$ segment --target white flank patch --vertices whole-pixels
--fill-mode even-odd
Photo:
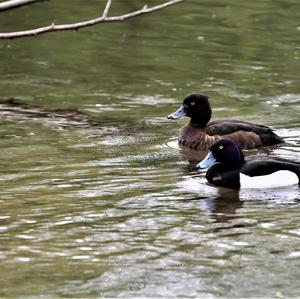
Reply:
[[[286,170],[281,170],[268,175],[251,177],[240,173],[240,180],[241,188],[277,188],[286,186],[291,185],[298,184],[299,180],[298,181],[298,176],[294,173],[290,171]]]

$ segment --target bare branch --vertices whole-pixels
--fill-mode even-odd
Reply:
[[[33,3],[34,2],[38,2],[43,1],[45,0],[11,0],[7,1],[0,3],[0,11],[2,11],[15,8],[21,6]]]
[[[150,13],[176,4],[186,0],[173,0],[166,2],[162,4],[151,7],[144,6],[142,9],[118,16],[108,17],[104,15],[107,14],[112,0],[108,0],[104,11],[102,16],[100,17],[81,22],[66,24],[56,25],[53,23],[47,26],[29,30],[14,32],[0,33],[0,39],[11,39],[28,36],[34,36],[45,33],[50,32],[56,31],[71,30],[78,30],[78,29],[90,26],[101,23],[108,22],[121,22],[131,18],[137,17],[137,16]]]
[[[103,12],[103,13],[102,17],[105,18],[107,17],[111,4],[112,0],[107,0],[106,6]]]

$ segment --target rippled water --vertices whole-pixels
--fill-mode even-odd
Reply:
[[[163,11],[122,24],[103,25],[75,32],[55,33],[36,38],[0,42],[0,87],[2,99],[16,98],[21,105],[9,106],[5,101],[0,106],[0,152],[1,156],[0,189],[0,296],[139,297],[299,297],[300,253],[299,203],[300,191],[297,186],[267,190],[244,190],[239,193],[217,189],[206,184],[203,172],[195,171],[194,164],[177,146],[176,137],[179,129],[188,119],[172,122],[165,117],[177,109],[184,95],[195,90],[210,94],[214,118],[233,117],[272,126],[280,136],[284,136],[288,144],[272,149],[246,152],[249,154],[271,154],[300,161],[299,20],[298,1],[291,0],[243,3],[216,1],[190,1]],[[51,22],[54,17],[61,22],[88,18],[95,15],[98,3],[86,4],[76,0],[67,16],[68,1],[50,2],[1,14],[0,30]],[[112,9],[127,11],[140,6],[137,0],[130,7],[116,1]],[[48,15],[43,15],[46,4]]]

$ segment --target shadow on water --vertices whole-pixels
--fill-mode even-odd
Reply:
[[[245,203],[249,203],[259,205],[266,205],[271,208],[278,208],[283,206],[298,205],[300,202],[300,187],[296,185],[287,187],[271,189],[247,189],[235,190],[223,188],[218,188],[212,187],[213,191],[207,196],[197,196],[186,199],[192,201],[199,201],[200,208],[204,211],[213,219],[217,222],[227,222],[237,218],[243,218],[243,214],[239,213],[239,209],[243,207]],[[203,184],[202,190],[208,187]]]
[[[115,126],[109,125],[105,123],[101,123],[91,116],[80,111],[76,109],[48,109],[35,106],[31,106],[11,97],[10,99],[4,99],[0,100],[0,115],[9,119],[20,120],[18,121],[31,120],[42,122],[47,121],[62,129],[70,127],[83,128],[93,128],[99,130],[103,134],[109,134],[115,132],[119,132],[121,129]]]

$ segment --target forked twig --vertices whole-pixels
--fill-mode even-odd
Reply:
[[[112,0],[107,0],[107,2],[104,10],[103,13],[102,17],[106,18],[108,14],[111,4]]]
[[[96,18],[85,21],[75,23],[67,24],[56,25],[53,23],[47,26],[41,27],[34,29],[21,31],[4,33],[0,33],[0,39],[11,39],[23,37],[28,36],[36,36],[44,33],[56,31],[71,30],[77,30],[86,27],[101,23],[110,22],[122,22],[128,19],[136,17],[140,15],[146,14],[177,4],[186,0],[174,0],[168,1],[162,4],[150,7],[145,6],[141,9],[125,14],[117,16],[107,17],[108,12],[110,8],[112,0],[107,0],[105,8],[101,17]]]

